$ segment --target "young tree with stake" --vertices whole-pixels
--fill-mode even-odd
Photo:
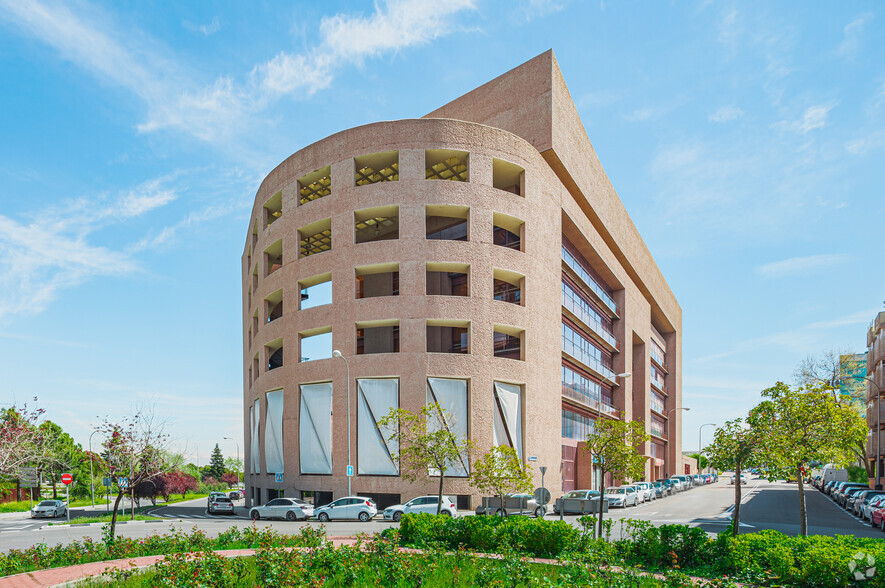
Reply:
[[[607,473],[611,473],[614,479],[623,480],[639,478],[643,475],[646,459],[637,449],[651,438],[641,423],[633,421],[624,421],[601,418],[596,420],[594,428],[587,436],[583,450],[591,455],[593,464],[599,468],[603,482]],[[603,511],[601,501],[598,522],[598,536],[602,538],[603,526]],[[604,487],[601,499],[604,500]]]
[[[758,461],[760,443],[757,431],[750,427],[741,418],[726,422],[722,427],[716,429],[713,443],[704,449],[711,463],[715,468],[723,470],[732,470],[734,474],[734,507],[732,519],[732,534],[736,536],[739,532],[742,494],[741,489],[741,474],[745,468],[757,465]]]
[[[398,451],[392,452],[392,457],[400,470],[400,476],[409,481],[425,480],[435,475],[439,475],[437,514],[440,514],[446,472],[460,465],[467,471],[472,444],[467,438],[461,438],[453,432],[454,417],[437,403],[423,405],[416,413],[405,409],[393,409],[384,417],[377,422],[386,435],[387,441],[398,445]]]
[[[503,519],[505,513],[505,495],[530,492],[532,488],[532,476],[530,467],[521,461],[516,451],[511,446],[500,445],[493,448],[481,458],[474,463],[472,477],[472,484],[484,493],[489,493],[499,497],[501,501],[500,515]]]

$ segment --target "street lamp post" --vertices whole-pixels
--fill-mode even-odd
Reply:
[[[351,469],[351,418],[350,395],[350,387],[349,364],[345,356],[338,350],[333,350],[333,357],[341,358],[345,362],[347,383],[346,385],[347,397],[347,413],[346,417],[347,423],[347,473],[349,473]],[[348,496],[352,495],[351,486],[351,476],[347,475],[347,492]]]
[[[688,411],[691,409],[687,407],[679,407],[668,410],[667,429],[667,449],[665,452],[665,477],[669,478],[671,474],[669,472],[669,452],[671,447],[670,438],[670,423],[672,419],[672,414],[676,411]]]
[[[701,461],[702,449],[702,431],[703,427],[708,426],[716,426],[716,423],[706,423],[708,424],[703,424],[699,427],[699,431],[698,458],[697,462],[698,474],[701,470],[701,464],[700,466]]]
[[[88,445],[89,445],[90,461],[90,481],[91,495],[92,507],[94,510],[94,484],[93,461],[93,456],[91,448],[91,444],[92,436],[99,431],[95,430],[90,434]]]
[[[863,379],[867,381],[875,387],[877,393],[876,406],[877,420],[876,443],[876,449],[875,453],[876,461],[876,475],[875,490],[882,490],[883,486],[881,483],[881,447],[880,443],[881,439],[881,389],[872,377],[867,376],[847,375],[845,377],[856,379]]]
[[[237,448],[237,461],[238,463],[237,468],[238,466],[237,477],[238,479],[237,486],[239,489],[240,480],[239,473],[239,467],[240,469],[239,462],[239,448],[238,441],[232,438],[228,437],[222,437],[225,439],[230,440],[234,440]]]

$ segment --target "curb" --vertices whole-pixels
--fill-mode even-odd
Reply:
[[[98,522],[94,523],[73,523],[67,524],[45,525],[38,528],[39,530],[59,529],[77,527],[85,527],[102,526],[108,523],[106,522]],[[117,521],[116,526],[131,524],[150,524],[168,522],[183,522],[185,519],[160,518],[152,520],[130,521]]]

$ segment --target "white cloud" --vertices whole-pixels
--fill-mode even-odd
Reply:
[[[667,105],[659,105],[646,107],[634,110],[633,112],[623,117],[627,122],[643,122],[649,120],[658,118],[673,109],[672,103]]]
[[[743,110],[734,106],[724,106],[708,116],[708,120],[712,122],[727,122],[741,117],[745,114]]]
[[[102,227],[144,214],[175,200],[175,193],[163,187],[160,180],[154,180],[116,197],[101,196],[90,199],[78,199],[56,208],[44,208],[32,214],[28,224],[0,215],[0,317],[12,314],[27,314],[39,312],[54,300],[59,290],[75,286],[92,277],[123,275],[139,270],[138,263],[128,254],[90,243],[89,236]]]
[[[845,143],[845,149],[849,152],[856,155],[865,155],[872,151],[876,150],[885,145],[885,131],[875,131],[864,136],[858,137]]]
[[[769,278],[778,278],[810,275],[832,267],[842,265],[850,261],[852,257],[841,254],[821,254],[811,256],[795,257],[762,265],[756,268],[756,273]]]
[[[216,15],[208,24],[198,25],[186,20],[182,23],[185,28],[193,32],[198,32],[207,37],[217,32],[221,29],[221,24],[219,19]]]
[[[530,21],[536,18],[543,17],[554,13],[559,12],[565,8],[566,3],[562,1],[552,0],[527,0],[521,7],[526,21]],[[605,11],[605,3],[601,1],[600,8]]]
[[[399,51],[406,48],[425,44],[458,29],[453,17],[459,12],[475,9],[476,0],[455,0],[442,4],[429,0],[387,0],[376,4],[374,12],[368,17],[340,13],[322,19],[319,26],[320,40],[316,48],[310,52],[295,54],[281,52],[270,60],[255,67],[251,77],[256,88],[278,94],[297,92],[309,94],[330,86],[338,69],[347,65],[361,64],[365,59]]]
[[[836,106],[836,102],[816,105],[807,108],[800,119],[793,121],[781,121],[772,125],[773,128],[786,129],[803,135],[808,133],[813,130],[825,127],[827,125],[829,112]]]
[[[245,82],[239,84],[229,75],[221,75],[212,83],[201,87],[197,73],[184,70],[174,56],[166,57],[168,50],[134,30],[120,31],[108,15],[95,15],[96,10],[89,7],[77,13],[66,5],[49,0],[0,0],[0,17],[10,21],[20,29],[57,50],[62,56],[106,82],[122,87],[138,96],[147,106],[146,120],[136,126],[140,132],[152,132],[163,129],[178,129],[206,142],[232,141],[238,132],[246,128],[247,119],[265,109],[272,98],[291,93],[311,94],[329,86],[342,67],[361,64],[367,59],[395,53],[406,48],[425,44],[459,29],[454,16],[461,12],[474,9],[477,0],[453,0],[442,5],[430,0],[380,0],[369,17],[342,13],[322,18],[319,24],[319,38],[312,49],[302,53],[281,52],[272,58],[253,67]],[[220,24],[214,19],[211,24],[197,27],[203,34],[212,34]]]
[[[861,15],[844,27],[843,31],[844,35],[843,39],[836,52],[841,56],[849,60],[853,60],[856,56],[860,48],[860,44],[864,26],[868,22],[873,18],[873,13],[866,13]]]

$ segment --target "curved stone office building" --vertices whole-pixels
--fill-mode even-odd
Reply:
[[[242,259],[244,347],[244,416],[247,498],[260,503],[280,492],[287,496],[313,495],[318,505],[346,494],[349,441],[353,494],[375,497],[381,506],[431,491],[435,485],[406,482],[391,457],[398,450],[376,422],[395,407],[415,410],[427,402],[441,402],[454,417],[449,425],[483,449],[506,443],[534,465],[547,467],[545,486],[557,491],[603,484],[578,445],[598,417],[644,421],[653,438],[644,449],[649,458],[648,478],[681,471],[680,406],[681,310],[604,173],[579,120],[552,53],[547,52],[421,119],[375,123],[334,134],[295,153],[270,173],[257,192]],[[467,477],[471,465],[466,457],[447,482],[446,493],[458,497],[460,509],[475,505],[477,496]]]

